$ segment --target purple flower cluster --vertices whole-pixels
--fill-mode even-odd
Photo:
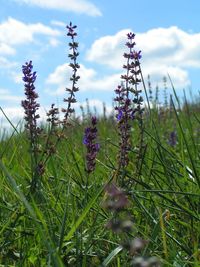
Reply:
[[[109,210],[111,211],[118,212],[124,209],[128,206],[129,202],[128,203],[128,198],[125,193],[124,191],[119,188],[114,184],[113,183],[108,185],[107,185],[105,189],[106,193],[108,197],[104,204],[104,207]]]
[[[47,122],[51,122],[50,123],[53,129],[55,127],[59,124],[59,119],[58,117],[59,113],[59,109],[55,107],[55,104],[53,104],[52,103],[51,108],[47,113],[47,118],[48,116],[47,121]]]
[[[25,119],[26,123],[25,126],[29,131],[31,140],[34,142],[41,130],[37,125],[37,121],[40,117],[38,113],[37,115],[37,109],[38,111],[40,105],[36,102],[37,97],[38,99],[38,95],[35,91],[35,88],[34,83],[36,79],[36,72],[33,72],[33,68],[32,61],[28,62],[26,62],[22,67],[23,74],[23,78],[25,90],[26,99],[21,102],[22,107],[24,108],[25,114]]]
[[[42,129],[37,126],[37,121],[40,117],[38,113],[37,115],[37,109],[38,111],[40,105],[37,103],[36,99],[38,98],[38,94],[35,92],[35,88],[34,83],[36,79],[36,72],[33,72],[33,68],[32,61],[30,61],[25,63],[22,67],[23,74],[23,78],[25,90],[26,99],[21,102],[22,107],[24,108],[25,116],[25,127],[28,131],[30,142],[31,156],[31,160],[32,178],[30,190],[32,192],[34,192],[39,183],[38,177],[42,175],[44,172],[44,167],[43,163],[38,161],[38,153],[41,152],[39,147],[38,144],[38,139]]]
[[[170,146],[175,147],[177,143],[177,132],[175,131],[174,131],[170,132],[170,133],[168,142]]]
[[[133,93],[134,97],[133,102],[134,103],[136,107],[134,108],[135,112],[139,112],[139,114],[142,110],[141,107],[143,100],[144,99],[140,96],[141,90],[138,90],[138,85],[141,81],[140,77],[141,73],[140,64],[139,60],[142,58],[141,51],[138,51],[134,50],[135,43],[134,38],[135,38],[135,34],[131,32],[127,34],[128,42],[127,40],[126,45],[129,49],[129,53],[124,53],[124,58],[128,59],[127,60],[127,64],[126,64],[122,67],[126,70],[126,74],[122,75],[121,76],[122,80],[126,81],[125,82],[126,93],[127,99],[129,96],[129,92]]]
[[[84,138],[83,139],[83,143],[86,147],[87,148],[86,161],[86,170],[89,174],[90,173],[95,170],[95,160],[100,147],[99,143],[96,143],[97,133],[97,129],[96,127],[97,123],[97,119],[96,117],[92,117],[91,120],[91,127],[87,127],[85,130]]]
[[[127,117],[127,119],[134,119],[134,112],[135,112],[133,108],[132,107],[132,103],[131,99],[127,97],[127,95],[126,88],[122,85],[118,85],[118,86],[115,90],[116,96],[114,99],[118,104],[115,108],[116,111],[117,109],[117,113],[116,117],[118,122],[120,122],[121,121]]]
[[[113,184],[109,184],[105,187],[106,195],[106,199],[103,204],[104,208],[112,212],[113,214],[112,218],[107,222],[106,227],[116,233],[128,232],[132,230],[133,222],[126,216],[124,219],[124,212],[128,206],[129,205],[129,201],[127,196],[123,190],[119,188],[114,184],[112,183]]]
[[[118,122],[118,127],[120,138],[121,136],[120,143],[120,152],[118,158],[120,167],[125,167],[127,166],[129,161],[128,156],[128,152],[131,148],[130,143],[130,127],[131,129],[130,123],[130,119],[134,119],[134,111],[131,105],[132,104],[130,99],[126,97],[126,89],[122,86],[118,86],[116,90],[115,91],[116,95],[117,95],[114,100],[119,103],[118,104],[115,108],[116,111],[117,109],[117,113],[116,117]]]
[[[44,150],[44,154],[47,154],[47,157],[45,161],[47,161],[49,156],[50,156],[56,152],[56,148],[55,137],[54,139],[55,135],[58,139],[56,140],[59,140],[59,129],[58,127],[60,123],[59,116],[59,110],[56,106],[55,108],[55,104],[52,104],[50,109],[47,113],[47,122],[49,122],[49,126],[50,126],[48,134],[46,140],[46,142]]]
[[[127,195],[124,190],[118,187],[113,183],[106,185],[105,189],[106,197],[103,204],[103,207],[112,213],[112,218],[105,224],[106,228],[110,230],[116,234],[120,234],[120,237],[123,238],[120,243],[123,248],[128,252],[132,259],[130,266],[133,266],[160,267],[160,263],[156,257],[151,257],[145,258],[138,256],[148,243],[148,241],[144,240],[140,237],[130,238],[134,229],[134,225],[133,218],[131,218],[130,213],[127,209],[129,205],[129,200]]]
[[[64,113],[64,117],[63,124],[66,125],[70,114],[74,113],[74,109],[71,106],[72,104],[76,102],[75,93],[80,90],[79,89],[76,84],[80,78],[81,77],[77,75],[77,72],[80,67],[80,66],[77,62],[77,58],[79,54],[79,52],[77,52],[78,46],[78,42],[75,41],[75,36],[76,38],[77,34],[74,30],[78,27],[76,25],[72,25],[71,21],[70,24],[66,26],[66,27],[68,31],[67,36],[71,37],[71,42],[69,42],[69,47],[71,51],[72,52],[68,54],[69,59],[70,57],[71,62],[69,65],[72,69],[72,74],[70,78],[70,81],[72,81],[72,87],[70,88],[66,88],[66,90],[69,94],[68,98],[64,98],[64,102],[67,102],[67,108],[63,108],[62,111]]]
[[[71,36],[69,37],[73,38],[78,35],[77,34],[77,32],[76,34],[75,29],[78,27],[76,25],[72,25],[72,22],[70,22],[70,24],[65,27],[69,30],[68,31],[67,36]]]
[[[128,164],[129,160],[128,155],[128,151],[129,153],[131,147],[130,144],[130,131],[131,127],[130,122],[136,117],[137,113],[141,113],[141,105],[143,100],[141,96],[140,97],[141,90],[138,90],[137,86],[142,80],[138,78],[141,73],[139,59],[141,59],[141,51],[138,52],[134,50],[135,44],[134,40],[135,34],[131,32],[127,34],[128,41],[126,43],[127,48],[128,46],[129,52],[124,54],[124,58],[126,58],[127,62],[123,67],[127,73],[121,76],[122,80],[122,85],[118,86],[115,91],[116,95],[115,99],[116,105],[115,109],[117,112],[116,116],[118,123],[119,134],[121,138],[120,142],[119,165],[120,167],[125,168]]]

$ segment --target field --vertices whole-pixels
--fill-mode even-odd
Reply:
[[[57,109],[53,104],[47,116],[48,120],[40,126],[38,122],[38,98],[34,84],[36,77],[31,60],[22,67],[25,86],[25,98],[22,102],[25,112],[24,128],[19,130],[10,122],[13,132],[8,136],[2,136],[0,148],[0,262],[2,266],[75,266],[79,267],[106,266],[120,267],[133,266],[174,266],[179,267],[200,266],[200,107],[200,103],[179,99],[171,81],[170,85],[175,93],[170,96],[166,95],[164,104],[159,102],[159,91],[153,96],[149,79],[146,87],[139,62],[141,52],[134,52],[134,35],[129,32],[126,46],[129,50],[124,56],[127,60],[121,85],[116,89],[115,108],[108,114],[105,106],[103,115],[92,114],[89,106],[77,117],[72,109],[78,89],[78,57],[75,27],[71,23],[68,27],[68,35],[71,40],[69,57],[71,61],[72,75],[71,79],[72,87],[67,89],[62,120]]]

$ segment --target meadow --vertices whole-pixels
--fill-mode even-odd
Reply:
[[[123,67],[124,74],[119,79],[119,86],[113,89],[115,93],[113,112],[108,113],[105,105],[103,115],[94,114],[89,105],[86,109],[81,108],[82,114],[77,116],[73,108],[79,90],[78,85],[79,78],[78,49],[76,27],[70,23],[67,27],[67,33],[69,40],[69,57],[72,71],[71,88],[66,88],[66,97],[63,102],[63,109],[59,110],[53,103],[49,110],[46,122],[38,123],[39,98],[34,84],[37,75],[34,69],[32,61],[25,63],[22,68],[25,94],[22,104],[25,114],[23,127],[17,127],[5,116],[13,129],[9,135],[1,135],[0,154],[0,266],[74,266],[81,267],[104,266],[123,267],[130,266],[141,267],[172,266],[179,267],[200,266],[200,105],[200,101],[188,101],[186,97],[182,100],[177,95],[172,81],[167,77],[174,94],[168,96],[166,88],[166,78],[164,79],[165,95],[164,103],[160,103],[159,97],[164,93],[158,89],[152,90],[150,78],[144,82],[140,60],[142,52],[135,50],[134,33],[127,33],[124,58],[128,61]]]

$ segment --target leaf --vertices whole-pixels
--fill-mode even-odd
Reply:
[[[102,267],[108,266],[109,263],[114,259],[117,254],[118,256],[118,253],[122,251],[123,247],[121,246],[119,246],[113,250],[107,257],[103,262],[101,266]]]

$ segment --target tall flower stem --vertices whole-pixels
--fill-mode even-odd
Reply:
[[[68,45],[71,51],[68,55],[71,61],[69,65],[72,69],[72,74],[70,78],[72,82],[71,88],[65,88],[68,93],[68,97],[63,99],[63,101],[67,103],[67,107],[66,108],[62,108],[62,111],[64,115],[64,119],[60,122],[55,116],[59,113],[58,112],[57,110],[53,105],[47,115],[51,117],[48,119],[52,121],[51,122],[56,119],[56,122],[54,121],[56,124],[52,125],[53,128],[49,134],[53,133],[53,129],[55,129],[55,125],[62,123],[62,127],[60,131],[56,133],[56,139],[53,146],[52,147],[55,152],[57,147],[57,146],[64,137],[64,131],[69,124],[69,120],[70,116],[74,113],[74,109],[72,108],[72,104],[77,102],[76,101],[75,94],[80,89],[77,87],[77,83],[80,77],[77,74],[77,72],[80,67],[78,63],[77,62],[77,58],[79,54],[77,50],[78,48],[78,42],[75,41],[75,36],[76,38],[77,34],[75,30],[77,27],[76,25],[72,25],[71,21],[66,27],[67,29],[67,34],[71,39],[71,40]],[[44,157],[45,153],[43,154],[43,158],[42,160],[43,164],[46,164],[52,154],[53,153],[47,153],[45,159]],[[47,143],[50,139],[50,137],[47,137]],[[51,119],[52,115],[55,117]],[[48,148],[48,143],[46,145]],[[54,115],[52,114],[53,111]]]
[[[125,43],[129,50],[128,53],[124,53],[124,57],[126,60],[126,64],[122,66],[126,70],[126,74],[121,75],[122,81],[122,85],[118,87],[115,91],[116,95],[115,101],[117,104],[115,108],[117,111],[117,115],[118,127],[120,139],[119,145],[120,145],[119,153],[118,158],[118,168],[115,177],[117,177],[120,171],[125,170],[128,165],[129,161],[129,153],[131,149],[131,128],[132,126],[131,121],[137,118],[140,128],[142,124],[142,120],[141,118],[143,110],[141,106],[143,100],[141,96],[140,97],[141,90],[138,90],[138,85],[142,80],[138,77],[141,73],[139,66],[139,60],[141,57],[141,51],[134,51],[135,44],[134,37],[135,39],[135,34],[131,32],[127,34],[128,41]]]
[[[86,157],[86,167],[85,169],[88,174],[92,173],[95,169],[96,162],[95,162],[97,154],[100,148],[100,147],[99,143],[96,142],[97,136],[97,119],[96,117],[92,117],[91,120],[91,126],[86,128],[85,131],[83,140],[83,144],[85,145],[87,150]]]
[[[41,129],[38,127],[37,122],[40,116],[37,114],[38,108],[39,110],[39,105],[36,100],[38,98],[38,94],[35,92],[35,88],[34,84],[37,76],[36,77],[36,72],[33,72],[33,68],[32,61],[28,62],[26,62],[22,67],[22,71],[24,75],[23,78],[25,90],[26,99],[21,102],[22,107],[24,108],[25,116],[24,118],[26,122],[25,124],[25,128],[27,131],[30,142],[31,168],[31,191],[35,191],[39,183],[40,182],[38,177],[41,173],[42,169],[42,167],[39,162],[38,147],[38,139],[41,132]]]
[[[73,26],[71,22],[70,23],[67,27],[68,31],[67,36],[71,37],[71,42],[69,42],[69,45],[70,49],[72,52],[68,54],[68,56],[71,60],[71,62],[69,65],[72,69],[72,75],[70,79],[72,81],[72,85],[71,88],[66,88],[66,90],[69,94],[68,98],[64,98],[64,102],[67,102],[67,108],[62,109],[62,110],[64,114],[64,118],[63,122],[64,128],[68,123],[68,119],[71,114],[74,113],[74,109],[71,106],[72,104],[76,102],[75,93],[80,90],[79,89],[76,84],[80,78],[81,77],[77,75],[77,72],[80,67],[78,63],[77,62],[77,58],[79,54],[79,52],[77,52],[78,44],[75,40],[75,36],[77,36],[77,34],[74,30],[78,27],[75,25]]]

